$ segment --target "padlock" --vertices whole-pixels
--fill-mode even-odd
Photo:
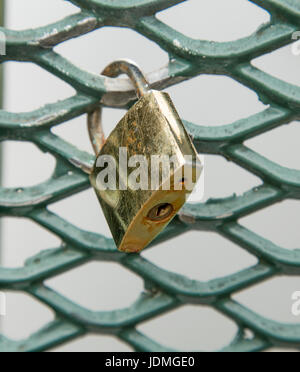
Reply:
[[[139,100],[132,106],[107,139],[104,137],[101,120],[101,106],[88,115],[88,127],[90,136],[97,158],[90,177],[91,183],[96,192],[116,244],[119,250],[128,253],[138,253],[151,243],[156,236],[169,224],[183,206],[201,174],[202,167],[196,150],[168,94],[164,92],[151,90],[145,77],[136,64],[126,60],[111,63],[101,74],[111,77],[116,77],[122,74],[127,74],[136,88]]]

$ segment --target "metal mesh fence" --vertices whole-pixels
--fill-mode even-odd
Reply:
[[[215,43],[188,38],[157,19],[156,13],[184,0],[68,0],[79,8],[80,12],[48,26],[21,32],[2,29],[7,38],[7,55],[1,57],[1,61],[31,61],[76,88],[77,94],[70,98],[25,114],[0,111],[0,141],[15,140],[32,142],[44,151],[51,153],[57,160],[56,170],[48,182],[29,188],[10,189],[0,188],[0,216],[25,217],[34,221],[60,238],[64,242],[60,247],[42,253],[28,260],[23,268],[13,269],[0,268],[0,290],[16,290],[28,293],[55,311],[57,319],[21,343],[0,336],[0,351],[43,351],[92,332],[115,335],[139,351],[170,351],[167,347],[159,344],[136,330],[138,324],[186,304],[208,305],[230,318],[238,325],[239,330],[233,342],[225,347],[223,351],[260,351],[276,346],[300,348],[300,326],[279,323],[262,317],[232,299],[233,293],[278,275],[300,275],[300,250],[289,251],[266,240],[240,225],[240,218],[286,199],[300,199],[300,173],[275,164],[245,146],[243,141],[297,119],[300,114],[300,88],[281,81],[254,67],[250,60],[291,43],[293,33],[300,28],[300,2],[295,0],[251,0],[255,4],[271,12],[271,22],[249,37],[229,43]],[[109,25],[131,28],[153,41],[170,54],[169,66],[149,75],[153,88],[162,89],[204,73],[228,76],[256,92],[268,107],[265,111],[229,125],[218,127],[205,127],[185,122],[199,152],[225,157],[263,180],[263,185],[240,196],[185,207],[183,215],[177,217],[164,233],[155,241],[154,245],[190,230],[215,231],[260,259],[258,264],[235,274],[206,282],[200,282],[163,270],[139,255],[126,255],[117,251],[111,239],[81,230],[48,210],[47,206],[90,187],[88,178],[76,165],[78,159],[91,166],[93,158],[52,133],[51,128],[90,111],[102,100],[104,105],[114,107],[128,107],[134,96],[128,85],[122,79],[112,83],[111,79],[93,75],[78,68],[53,50],[57,44]],[[147,289],[130,308],[106,312],[95,312],[79,306],[43,284],[45,280],[94,260],[117,262],[144,279]],[[246,330],[251,330],[255,336],[248,337]]]

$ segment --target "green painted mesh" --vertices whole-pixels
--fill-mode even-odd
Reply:
[[[251,0],[272,14],[271,22],[249,37],[229,43],[214,43],[188,38],[160,21],[154,16],[158,12],[184,0],[68,0],[80,8],[80,12],[48,26],[23,32],[2,29],[7,35],[7,56],[1,57],[2,61],[31,61],[76,88],[77,94],[73,97],[26,114],[0,112],[0,141],[9,140],[30,141],[56,158],[57,166],[52,178],[40,185],[20,190],[0,188],[0,216],[25,217],[34,221],[62,239],[62,246],[45,252],[27,261],[24,267],[17,269],[0,268],[0,289],[24,291],[55,311],[57,319],[21,343],[0,337],[0,351],[37,351],[46,350],[91,332],[114,335],[140,351],[156,351],[169,350],[136,330],[138,324],[186,304],[204,304],[216,309],[238,325],[239,330],[233,342],[223,350],[230,351],[258,351],[277,346],[300,347],[300,326],[283,324],[266,319],[231,299],[233,293],[278,275],[300,275],[300,250],[289,251],[268,241],[243,227],[238,222],[240,218],[283,200],[300,198],[300,173],[283,167],[268,160],[244,145],[245,140],[297,119],[300,114],[300,88],[281,81],[252,66],[251,60],[291,43],[293,34],[300,27],[300,3],[296,0]],[[93,164],[93,157],[81,151],[50,132],[51,128],[88,112],[102,99],[105,104],[118,107],[127,107],[133,95],[125,89],[121,82],[113,85],[106,80],[79,69],[54,51],[53,47],[62,42],[108,25],[129,27],[155,42],[170,54],[170,67],[150,76],[153,87],[161,89],[204,73],[226,75],[255,91],[268,107],[265,111],[229,125],[218,127],[205,127],[185,122],[200,152],[225,157],[263,180],[263,185],[238,197],[185,207],[184,216],[178,217],[156,241],[154,245],[190,230],[213,231],[232,241],[258,258],[259,264],[232,275],[207,282],[194,281],[180,275],[163,270],[139,255],[127,255],[117,252],[111,239],[81,230],[48,210],[47,206],[90,187],[88,177],[74,165],[78,159],[89,165]],[[79,306],[43,284],[45,280],[94,260],[116,262],[143,278],[147,284],[147,290],[130,308],[106,312],[94,312]],[[249,339],[245,330],[253,331],[254,337]]]

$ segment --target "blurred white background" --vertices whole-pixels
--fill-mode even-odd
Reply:
[[[255,264],[257,260],[239,247],[215,234],[200,232],[192,232],[148,251],[143,256],[164,268],[203,281],[233,273]],[[158,18],[190,37],[220,41],[228,41],[249,35],[269,19],[269,14],[246,0],[190,0],[159,14]],[[199,124],[215,126],[232,122],[263,110],[264,106],[253,92],[226,77],[202,76],[168,89],[181,116],[185,119]],[[55,50],[77,65],[97,75],[110,61],[125,57],[137,61],[147,73],[168,63],[168,55],[156,45],[133,31],[125,29],[106,28],[58,46]],[[107,310],[129,306],[143,289],[143,283],[141,279],[115,264],[105,263],[89,264],[49,281],[48,285],[78,303],[94,310]],[[139,330],[170,347],[186,350],[196,349],[209,351],[221,348],[232,339],[236,331],[236,325],[212,309],[205,307],[187,306],[139,326]],[[41,106],[74,95],[73,89],[66,84],[35,65],[9,62],[5,67],[5,109],[14,112],[31,111]],[[57,238],[30,221],[4,218],[1,240],[1,261],[3,267],[20,267],[27,258],[37,254],[40,250],[58,246],[60,242]],[[42,153],[31,144],[10,142],[4,145],[3,183],[7,187],[29,186],[46,180],[51,174],[55,165],[52,157]],[[234,295],[237,300],[262,315],[283,322],[300,323],[300,319],[291,315],[292,293],[300,289],[300,278],[281,277]],[[243,219],[240,223],[289,250],[299,248],[300,234],[299,224],[300,202],[287,201]],[[53,22],[79,10],[64,0],[8,0],[6,8],[6,27],[17,30],[32,28]],[[10,338],[19,339],[27,337],[53,318],[53,313],[44,306],[21,293],[7,293],[7,316],[1,319],[2,332]],[[240,194],[262,183],[259,179],[220,157],[205,156],[205,199]],[[270,159],[288,167],[300,169],[299,123],[294,123],[248,141],[247,145]],[[111,236],[93,191],[89,190],[51,206],[51,210],[82,228]],[[300,57],[292,55],[290,46],[253,61],[256,66],[286,81],[300,85],[299,67]],[[130,347],[113,338],[95,335],[78,340],[58,349],[62,351],[128,351]],[[54,132],[81,148],[91,152],[84,116],[55,128]],[[104,116],[107,134],[123,115],[124,111],[107,109]]]

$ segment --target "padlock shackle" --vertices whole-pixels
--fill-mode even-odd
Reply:
[[[133,62],[129,60],[119,60],[112,63],[106,67],[102,73],[102,75],[109,77],[117,77],[123,74],[128,75],[134,86],[136,90],[138,98],[140,98],[150,91],[150,86],[144,75],[139,67]],[[92,112],[88,114],[88,130],[91,142],[93,147],[97,156],[99,154],[105,142],[105,137],[102,124],[102,107],[100,106]]]
[[[125,74],[129,77],[135,88],[137,93],[138,98],[140,98],[144,95],[149,92],[150,88],[149,84],[139,66],[134,62],[129,60],[123,59],[125,60],[119,60],[112,63],[106,67],[102,73],[102,75],[110,77],[117,77],[123,74]]]

